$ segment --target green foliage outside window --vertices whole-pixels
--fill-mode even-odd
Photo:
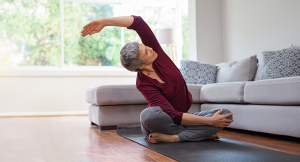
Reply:
[[[60,65],[60,22],[59,1],[49,1],[49,2],[33,0],[28,0],[24,1],[18,0],[0,0],[0,46],[1,50],[0,65],[10,65],[13,56],[23,56],[24,59],[20,65],[35,65],[58,66]]]
[[[105,4],[76,3],[72,2],[64,2],[64,29],[65,27],[64,44],[65,64],[69,65],[104,66],[121,66],[119,54],[119,50],[121,49],[121,29],[118,27],[107,27],[103,29],[100,33],[92,35],[93,36],[82,37],[80,32],[85,24],[95,19],[109,17],[113,17],[113,5]]]
[[[0,66],[9,66],[13,65],[22,66],[61,66],[61,25],[60,4],[60,0],[28,0],[24,1],[20,0],[0,0]],[[71,2],[64,2],[64,28],[63,32],[64,48],[64,65],[71,66],[121,66],[120,61],[119,54],[121,47],[121,28],[117,27],[106,27],[100,33],[89,36],[83,38],[80,32],[85,24],[95,19],[114,16],[114,7],[121,4],[99,4]],[[140,11],[151,13],[144,18],[148,23],[155,33],[157,29],[164,28],[173,26],[161,24],[159,14],[162,8],[148,8]],[[136,32],[125,28],[124,33],[125,43],[133,41],[137,41],[141,42]],[[183,25],[183,37],[185,43],[187,39],[187,16],[182,19]],[[187,44],[183,44],[183,58],[188,57],[187,50]]]

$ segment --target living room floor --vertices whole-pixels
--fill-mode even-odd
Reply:
[[[41,162],[45,161],[54,162],[74,162],[79,161],[86,162],[95,161],[93,162],[119,161],[126,162],[139,161],[176,161],[129,140],[118,135],[115,130],[110,130],[100,131],[97,126],[91,124],[87,116],[57,116],[55,117],[18,117],[0,118],[0,161],[6,161],[13,162],[18,161],[27,162]],[[227,128],[218,133],[220,137],[279,151],[300,155],[300,138],[281,136]]]

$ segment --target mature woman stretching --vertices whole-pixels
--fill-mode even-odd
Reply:
[[[219,138],[217,134],[222,128],[228,126],[232,121],[232,113],[226,109],[215,109],[193,113],[189,113],[188,111],[192,103],[192,95],[188,90],[185,82],[179,70],[169,57],[168,57],[159,44],[154,34],[144,20],[138,16],[126,16],[122,17],[104,18],[94,20],[83,27],[81,34],[83,37],[100,32],[106,26],[117,26],[135,30],[142,40],[142,44],[135,42],[128,43],[120,50],[120,59],[123,67],[130,71],[137,72],[136,88],[143,94],[149,105],[140,113],[140,119],[142,131],[150,143],[171,142],[194,141],[199,141],[205,139],[215,139]]]

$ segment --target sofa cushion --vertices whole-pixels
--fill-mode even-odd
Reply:
[[[228,82],[248,81],[253,81],[254,78],[256,73],[258,60],[256,56],[256,55],[250,57],[240,61],[236,61],[227,63],[220,63],[218,66],[216,81],[217,83]]]
[[[263,68],[261,75],[261,79],[272,79],[288,77],[296,76],[300,76],[300,47],[296,46],[294,46],[289,48],[277,51],[267,51],[263,52],[264,67]]]
[[[188,84],[209,84],[214,83],[216,82],[217,66],[215,65],[208,64],[195,61],[185,60],[181,60],[180,62],[181,66],[180,71],[187,85]]]
[[[244,97],[245,101],[254,104],[260,104],[281,105],[300,105],[300,77],[289,77],[287,78],[269,79],[265,80],[261,80],[252,82],[248,82],[245,86],[245,90]]]
[[[147,101],[134,84],[130,84],[128,85],[107,85],[97,86],[91,87],[86,90],[86,102],[90,103],[94,105],[111,105],[132,104],[147,104]],[[187,85],[188,89],[192,95],[193,97],[193,103],[200,103],[200,90],[202,86],[200,85]]]
[[[244,100],[244,85],[248,82],[229,82],[225,83],[217,83],[208,85],[204,85],[201,89],[200,94],[200,100],[202,103],[205,102],[224,103],[245,103]]]

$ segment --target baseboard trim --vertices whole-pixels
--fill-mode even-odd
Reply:
[[[0,113],[0,118],[7,117],[40,117],[57,116],[86,116],[88,115],[88,111],[62,111],[60,112],[12,112],[4,113]]]

